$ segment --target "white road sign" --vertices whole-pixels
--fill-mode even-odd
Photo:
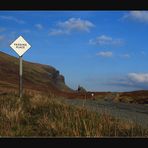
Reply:
[[[19,56],[22,56],[31,46],[31,44],[30,46],[28,42],[27,44],[27,41],[21,36],[17,38],[10,46]]]

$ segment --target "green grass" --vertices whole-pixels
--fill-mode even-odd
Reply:
[[[0,96],[0,136],[30,136],[34,136],[65,137],[136,137],[148,137],[148,129],[144,129],[138,125],[131,122],[127,122],[116,119],[109,115],[104,113],[100,115],[96,113],[88,111],[86,108],[70,106],[65,104],[61,102],[59,98],[57,98],[51,94],[47,96],[37,93],[27,92],[22,99],[19,99],[15,93],[4,94]]]

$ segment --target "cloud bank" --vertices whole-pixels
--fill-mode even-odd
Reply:
[[[108,84],[112,85],[119,86],[127,87],[127,88],[129,87],[139,89],[148,89],[148,73],[130,73],[126,75],[126,76],[119,79],[114,80]]]
[[[132,82],[137,83],[147,83],[148,85],[148,73],[130,73],[129,72],[128,77]]]
[[[124,19],[128,19],[137,21],[145,23],[148,23],[148,11],[130,11],[129,13],[124,15],[123,18]]]
[[[69,20],[63,22],[59,22],[57,25],[57,28],[50,29],[52,30],[49,32],[49,35],[56,35],[65,34],[69,34],[73,31],[78,31],[89,32],[91,28],[95,26],[93,23],[88,20],[84,20],[79,18],[72,18],[68,19]]]
[[[99,36],[94,39],[89,40],[89,44],[96,45],[122,45],[123,44],[123,40],[119,39],[114,39],[111,37],[106,35],[102,35],[100,36]]]
[[[96,55],[98,56],[105,57],[112,57],[113,55],[113,53],[109,51],[102,51],[100,53],[99,51]]]
[[[41,24],[35,24],[35,26],[38,30],[42,30],[43,29],[43,25]]]
[[[0,19],[11,21],[13,21],[19,24],[24,24],[26,22],[24,21],[12,16],[0,15]]]

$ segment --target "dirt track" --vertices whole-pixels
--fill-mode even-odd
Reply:
[[[148,106],[140,105],[136,104],[132,104],[122,103],[121,102],[117,103],[110,100],[111,101],[97,100],[91,100],[73,99],[64,99],[64,103],[65,102],[69,104],[79,106],[83,106],[92,111],[94,111],[100,113],[105,111],[106,112],[116,117],[130,121],[131,120],[141,125],[146,128],[148,128]]]

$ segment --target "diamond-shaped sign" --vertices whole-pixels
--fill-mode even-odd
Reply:
[[[19,56],[22,56],[31,46],[31,44],[30,46],[28,42],[27,44],[27,41],[21,36],[17,38],[10,46]]]

